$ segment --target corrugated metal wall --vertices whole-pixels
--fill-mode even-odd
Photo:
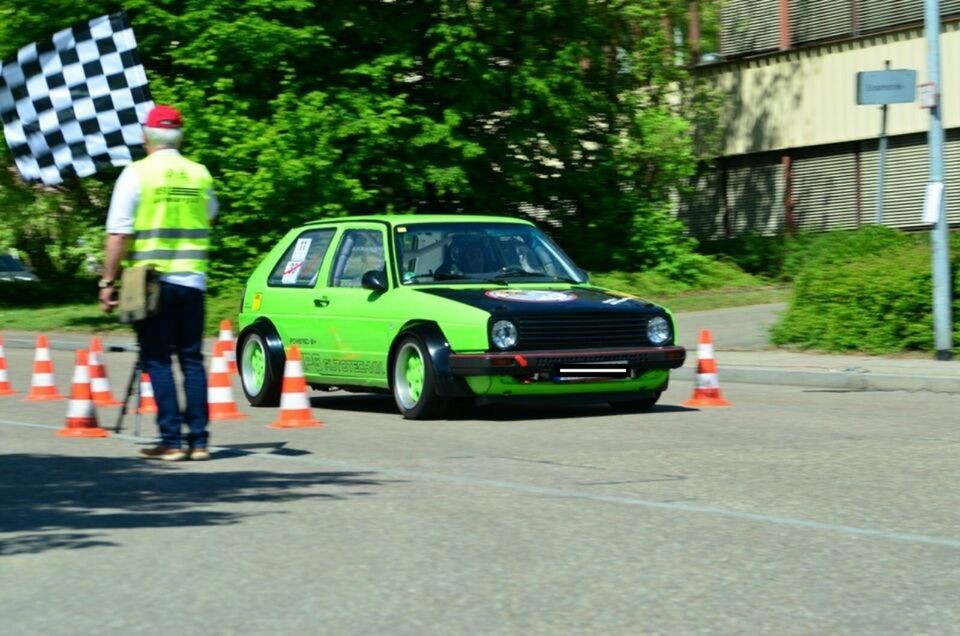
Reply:
[[[790,0],[790,15],[792,38],[792,43],[796,45],[823,40],[850,36],[853,32],[853,0]]]
[[[912,26],[922,25],[924,18],[924,0],[789,0],[791,43],[795,46],[823,41],[866,35]],[[778,50],[780,29],[778,0],[727,0],[721,11],[721,54],[727,58]],[[940,0],[940,15],[945,18],[960,17],[960,0]]]
[[[920,0],[860,0],[858,9],[859,15],[859,28],[858,35],[863,35],[888,30],[910,24],[922,23],[924,19],[924,2]],[[940,0],[940,12],[942,17],[952,17],[960,14],[960,0]]]
[[[945,165],[945,172],[944,177],[946,189],[947,207],[947,214],[948,222],[952,224],[960,224],[960,129],[955,129],[946,132]]]
[[[729,236],[736,236],[748,231],[755,231],[765,235],[774,234],[783,229],[784,216],[785,180],[780,155],[773,153],[766,153],[758,155],[725,159],[723,165],[727,207],[726,224],[725,229]]]
[[[694,192],[681,203],[677,214],[686,223],[691,234],[701,240],[712,240],[737,236],[749,230],[769,236],[785,229],[785,179],[779,154],[763,153],[719,160],[716,167],[702,166],[696,178]],[[813,232],[857,228],[857,155],[859,151],[860,225],[873,224],[876,217],[879,154],[877,138],[858,142],[792,150],[793,219],[795,228]],[[885,174],[884,225],[904,229],[928,229],[921,223],[924,194],[929,177],[929,153],[925,133],[889,138]],[[947,131],[945,154],[945,177],[948,221],[960,226],[960,128]],[[725,213],[724,196],[729,210]]]
[[[859,33],[864,34],[885,30],[904,24],[924,21],[924,2],[920,0],[868,0],[859,4]]]
[[[721,54],[726,57],[758,52],[775,50],[779,49],[779,15],[778,0],[728,0],[723,4],[721,23]]]
[[[892,227],[908,228],[920,226],[925,188],[929,175],[929,157],[926,144],[926,135],[918,134],[890,138],[886,157],[883,224]],[[879,154],[877,140],[862,141],[861,168],[864,217],[864,222],[874,223],[876,212]]]
[[[844,144],[839,146],[803,149],[793,153],[792,171],[793,199],[793,216],[795,228],[810,231],[823,231],[835,229],[850,229],[858,226],[856,201],[857,187],[856,158],[856,144]]]
[[[926,60],[922,0],[789,0],[792,43],[797,49],[747,60],[734,61],[706,70],[728,96],[733,115],[725,112],[725,154],[713,168],[701,168],[693,194],[682,202],[678,212],[692,234],[704,240],[732,237],[749,230],[769,235],[784,230],[786,182],[781,156],[790,155],[793,226],[810,232],[854,227],[875,222],[877,187],[879,108],[855,105],[854,78],[857,71],[881,69],[882,60],[890,60],[894,68],[918,68],[922,82]],[[908,104],[890,107],[888,154],[886,158],[884,225],[907,229],[927,229],[921,222],[924,193],[930,174],[927,141],[928,112]],[[727,0],[722,10],[722,53],[729,59],[777,50],[779,42],[779,0]],[[947,131],[945,176],[948,220],[956,226],[960,223],[960,94],[954,83],[944,82],[944,124],[954,127]],[[960,0],[940,0],[941,14],[946,19],[942,39],[943,76],[949,78],[960,72]],[[847,38],[878,33],[884,34],[858,40]],[[845,42],[816,45],[838,39]]]
[[[701,164],[696,175],[692,181],[692,190],[680,203],[678,215],[686,224],[691,234],[707,241],[724,237],[724,207],[722,197],[722,171],[715,166]]]

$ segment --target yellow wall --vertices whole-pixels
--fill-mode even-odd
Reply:
[[[916,69],[919,83],[927,81],[927,45],[922,28],[840,43],[775,54],[752,60],[724,63],[702,69],[703,73],[713,76],[724,96],[724,155],[735,155],[873,138],[879,135],[881,123],[880,107],[856,105],[856,72],[883,69],[887,59],[893,68]],[[940,42],[943,116],[944,128],[960,127],[960,22],[945,24]],[[889,105],[888,135],[897,135],[927,131],[930,112],[914,103]]]

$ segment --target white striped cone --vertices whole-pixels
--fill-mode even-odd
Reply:
[[[136,412],[138,414],[154,414],[158,412],[158,408],[149,375],[145,372],[141,372],[140,387],[139,405]]]
[[[89,351],[89,361],[91,388],[94,402],[97,407],[114,406],[120,406],[121,402],[117,401],[112,394],[103,359],[103,350],[101,342],[98,338],[94,337],[91,341],[91,345]]]
[[[697,349],[698,364],[693,393],[691,399],[683,403],[684,406],[728,406],[732,404],[721,395],[711,331],[702,329]]]
[[[98,425],[91,389],[88,350],[81,349],[76,352],[76,363],[72,383],[71,395],[68,405],[65,427],[57,431],[57,436],[66,437],[106,437],[110,434]]]
[[[222,353],[226,361],[228,369],[230,373],[238,373],[235,351],[236,345],[232,331],[232,323],[228,320],[222,320],[220,326],[218,340],[228,345],[222,349]]]
[[[2,334],[0,334],[0,396],[6,396],[18,394],[18,391],[14,390],[10,384],[8,376]]]
[[[42,401],[66,399],[63,395],[59,394],[55,385],[53,364],[51,358],[48,340],[46,335],[40,334],[37,339],[36,350],[31,385],[27,395],[23,399],[27,401]]]
[[[228,345],[222,341],[216,341],[213,346],[213,353],[208,384],[208,399],[209,417],[211,421],[240,419],[248,416],[239,412],[233,396],[230,373],[228,369],[227,361],[223,355],[224,350]]]
[[[271,428],[302,428],[323,426],[322,422],[312,417],[306,386],[301,355],[297,346],[293,344],[288,350],[285,364],[280,403],[280,411],[278,419],[268,426]]]

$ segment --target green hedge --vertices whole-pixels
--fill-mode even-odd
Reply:
[[[912,235],[881,227],[870,227],[855,231],[832,232],[811,238],[789,256],[796,271],[794,294],[785,315],[772,331],[772,340],[776,344],[838,352],[857,351],[876,354],[933,350],[931,250],[927,233]],[[960,314],[960,283],[957,276],[960,254],[954,235],[952,255],[953,312],[955,324]],[[960,331],[954,327],[954,342],[958,341]]]

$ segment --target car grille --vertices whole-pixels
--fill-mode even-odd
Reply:
[[[511,317],[518,330],[518,350],[535,350],[651,346],[646,334],[648,315],[634,313],[616,312],[618,313],[601,313],[546,315]]]

